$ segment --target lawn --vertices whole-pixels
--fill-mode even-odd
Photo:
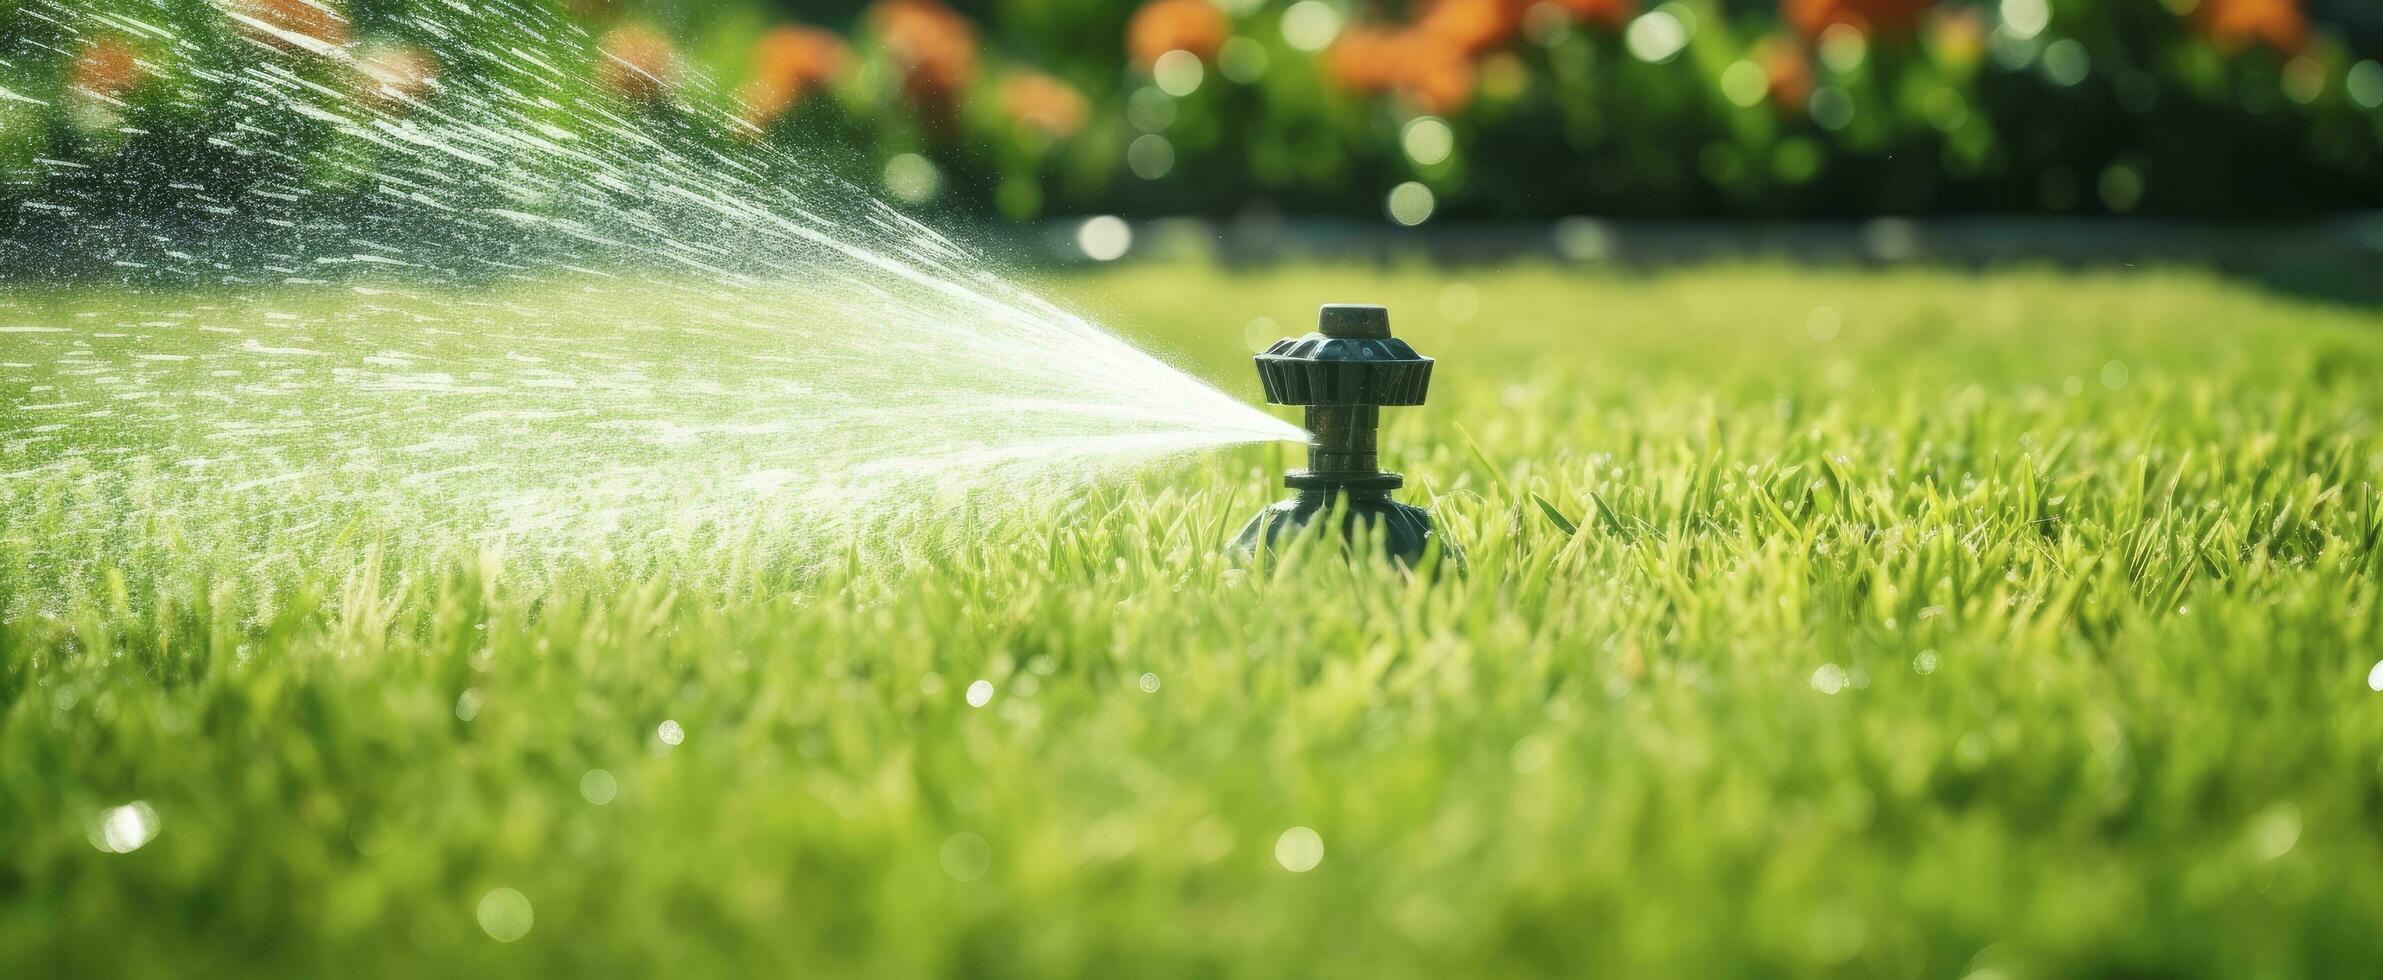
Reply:
[[[2316,305],[2193,271],[1872,272],[1729,266],[1642,276],[1565,271],[1145,266],[1050,278],[1048,291],[1249,398],[1248,322],[1306,323],[1320,301],[1386,302],[1401,334],[1441,360],[1429,406],[1386,411],[1385,457],[1467,552],[1468,574],[1431,580],[1311,553],[1271,570],[1236,564],[1222,545],[1276,487],[1289,447],[1254,446],[1176,460],[991,519],[920,525],[852,560],[721,569],[665,560],[527,573],[458,541],[386,547],[317,527],[157,519],[146,534],[101,530],[163,490],[107,477],[107,458],[40,472],[0,454],[0,693],[0,976],[893,975],[2342,976],[2383,967],[2382,614],[2382,313]],[[0,426],[24,428],[42,393],[0,390]]]

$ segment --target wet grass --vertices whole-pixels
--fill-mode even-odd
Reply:
[[[1258,315],[1297,325],[1326,299],[1389,302],[1401,333],[1443,360],[1429,407],[1392,411],[1386,453],[1469,553],[1470,575],[1433,583],[1307,554],[1268,574],[1225,560],[1220,545],[1275,489],[1278,449],[1232,450],[994,520],[926,527],[826,567],[608,562],[525,575],[468,543],[423,550],[222,522],[159,520],[157,536],[95,535],[102,514],[149,498],[94,498],[89,471],[0,478],[0,975],[860,974],[1083,975],[2340,975],[2383,960],[2383,695],[2369,688],[2380,639],[2383,316],[2288,301],[2192,273],[1955,275],[1712,268],[1637,281],[1554,272],[1308,269],[1253,276],[1157,266],[1055,282],[1129,332],[1249,394],[1242,325]]]

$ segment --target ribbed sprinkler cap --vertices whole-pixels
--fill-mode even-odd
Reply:
[[[1393,406],[1421,405],[1426,397],[1433,360],[1419,354],[1404,341],[1391,336],[1387,308],[1373,305],[1327,304],[1319,314],[1319,330],[1303,337],[1282,339],[1255,358],[1268,402],[1283,405],[1360,405]]]
[[[1356,304],[1324,304],[1320,310],[1318,332],[1327,337],[1339,339],[1387,339],[1391,337],[1387,307],[1378,305]]]

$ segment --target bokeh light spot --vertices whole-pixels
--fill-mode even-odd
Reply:
[[[510,943],[527,936],[534,923],[534,912],[530,900],[521,892],[512,888],[500,887],[489,892],[478,902],[477,919],[483,930],[492,938],[501,943]]]
[[[1868,40],[1862,30],[1849,24],[1836,23],[1824,30],[1819,39],[1818,49],[1821,61],[1835,74],[1849,74],[1860,69],[1868,54]]]
[[[1431,190],[1420,182],[1408,181],[1395,186],[1386,197],[1386,209],[1390,217],[1399,224],[1411,227],[1422,224],[1430,218],[1436,208],[1436,198]]]
[[[1834,695],[1844,690],[1848,683],[1848,673],[1841,667],[1833,663],[1825,663],[1815,670],[1809,682],[1812,689],[1826,695]]]
[[[1079,226],[1076,236],[1077,245],[1084,255],[1095,261],[1108,262],[1122,257],[1130,250],[1133,240],[1133,230],[1122,218],[1114,215],[1103,215],[1088,219]]]
[[[1838,337],[1842,327],[1842,315],[1832,307],[1824,305],[1813,308],[1808,314],[1805,321],[1805,329],[1808,336],[1816,342],[1826,343]]]
[[[1816,124],[1827,130],[1836,131],[1844,129],[1853,121],[1856,111],[1852,97],[1846,90],[1835,86],[1823,86],[1815,89],[1808,103],[1809,114]]]
[[[919,154],[903,153],[890,158],[885,165],[882,179],[887,193],[903,203],[924,204],[939,196],[943,188],[943,177],[936,165]]]
[[[1401,143],[1406,155],[1418,166],[1435,166],[1448,160],[1454,150],[1454,133],[1446,122],[1435,116],[1421,116],[1408,122],[1402,130]]]
[[[1188,51],[1177,49],[1162,54],[1153,65],[1153,78],[1160,90],[1172,96],[1180,97],[1189,96],[1198,90],[1205,78],[1205,67],[1199,56]]]
[[[1156,134],[1143,134],[1129,144],[1126,155],[1128,167],[1137,177],[1146,180],[1159,180],[1172,171],[1176,163],[1176,154],[1173,145],[1166,137]]]
[[[1770,89],[1767,74],[1761,66],[1750,60],[1738,60],[1724,70],[1719,83],[1724,96],[1734,104],[1744,108],[1752,108],[1761,104]]]
[[[1225,41],[1217,53],[1217,64],[1220,74],[1233,82],[1246,85],[1255,83],[1263,79],[1270,65],[1270,57],[1263,43],[1247,36],[1236,36]]]
[[[1299,50],[1307,52],[1319,52],[1330,46],[1340,32],[1343,20],[1339,11],[1321,0],[1301,0],[1284,10],[1281,20],[1281,31],[1286,43]]]
[[[618,784],[616,778],[606,770],[592,769],[583,774],[579,784],[579,792],[588,803],[599,806],[607,805],[618,796]]]
[[[2110,390],[2120,390],[2127,386],[2130,380],[2131,373],[2128,366],[2123,361],[2110,360],[2102,368],[2099,375],[2102,386]]]
[[[1292,826],[1279,836],[1274,849],[1275,858],[1282,867],[1294,873],[1305,873],[1317,867],[1323,859],[1325,851],[1324,841],[1316,830],[1303,826]]]
[[[2122,213],[2132,211],[2140,203],[2145,191],[2145,179],[2141,169],[2129,163],[2122,162],[2111,165],[2101,175],[2098,189],[2101,200],[2112,211]]]
[[[1631,21],[1625,32],[1624,39],[1625,46],[1632,56],[1646,63],[1665,63],[1676,57],[1686,45],[1689,39],[1687,27],[1667,9],[1657,9],[1642,15]]]
[[[2047,79],[2061,86],[2073,86],[2083,81],[2090,74],[2091,62],[2090,55],[2082,42],[2071,38],[2064,38],[2051,43],[2044,48],[2041,58],[2042,69]]]
[[[2004,26],[2018,40],[2032,39],[2043,32],[2050,24],[2051,10],[2047,0],[2003,0],[1999,8],[2000,16]]]
[[[2348,71],[2345,78],[2345,93],[2354,104],[2366,109],[2383,108],[2383,64],[2370,60],[2359,62]]]
[[[93,825],[88,837],[93,846],[104,852],[122,854],[137,850],[156,838],[160,828],[160,820],[154,808],[144,801],[136,801],[103,810]]]
[[[979,880],[989,872],[992,856],[989,844],[983,837],[973,833],[961,832],[950,836],[941,846],[939,856],[941,867],[954,880],[965,883]]]

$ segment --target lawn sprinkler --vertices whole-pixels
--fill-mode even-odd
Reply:
[[[1272,551],[1281,537],[1304,530],[1324,515],[1336,515],[1343,541],[1357,541],[1380,525],[1387,554],[1406,566],[1420,561],[1436,534],[1428,512],[1393,500],[1390,493],[1404,484],[1401,475],[1378,468],[1377,435],[1381,407],[1421,405],[1425,399],[1434,361],[1391,335],[1387,308],[1373,305],[1329,304],[1321,308],[1318,332],[1278,341],[1254,358],[1269,404],[1304,406],[1308,467],[1287,473],[1284,484],[1298,495],[1264,509],[1241,531],[1234,548],[1245,555]]]

